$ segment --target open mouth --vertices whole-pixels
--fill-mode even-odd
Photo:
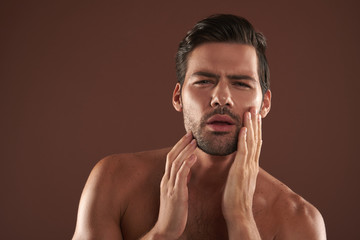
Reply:
[[[211,131],[222,132],[228,132],[232,130],[233,126],[235,126],[235,122],[230,116],[226,115],[221,115],[217,114],[209,118],[207,122],[207,126],[209,127]]]
[[[209,122],[208,124],[223,125],[233,125],[233,124],[229,122],[219,121],[211,121],[213,122]]]
[[[207,124],[212,124],[229,125],[234,125],[235,123],[234,121],[230,116],[226,115],[221,115],[217,114],[213,116],[208,119]]]

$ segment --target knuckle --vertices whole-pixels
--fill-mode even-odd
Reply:
[[[184,150],[178,155],[176,160],[178,161],[179,159],[183,159],[184,157],[184,151],[186,150]]]
[[[173,168],[178,169],[180,167],[181,163],[180,161],[174,161],[172,164],[172,166]]]
[[[181,178],[186,176],[187,168],[185,165],[184,167],[183,167],[178,171],[177,176],[177,177]]]
[[[174,190],[175,189],[170,189],[172,190],[168,189],[170,190],[166,191],[166,196],[171,199],[172,197],[173,199],[175,195],[174,192],[175,194]]]
[[[248,148],[244,148],[242,152],[244,156],[247,156],[249,151]]]
[[[167,187],[167,183],[168,181],[166,177],[164,175],[160,183],[160,188],[162,188],[162,189]]]
[[[183,171],[179,171],[177,174],[177,177],[178,179],[183,177],[184,175]]]
[[[167,154],[167,160],[170,161],[172,159],[174,159],[174,153],[175,152],[171,151]]]
[[[252,174],[253,175],[257,175],[258,173],[258,167],[257,169],[254,165],[251,170]]]

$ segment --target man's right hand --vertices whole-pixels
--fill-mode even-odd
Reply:
[[[176,144],[167,155],[165,171],[160,187],[160,206],[158,220],[154,227],[143,239],[178,239],[182,234],[186,226],[188,214],[188,191],[187,182],[190,171],[190,169],[196,161],[196,156],[194,152],[196,148],[196,141],[192,137],[192,133],[190,132],[183,137]]]

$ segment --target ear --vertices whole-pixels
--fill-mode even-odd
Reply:
[[[181,112],[182,112],[182,106],[181,91],[181,87],[180,83],[177,83],[174,90],[172,98],[172,103],[176,111]]]
[[[262,106],[260,112],[260,113],[263,119],[264,118],[265,118],[269,112],[271,107],[271,91],[269,90],[267,90],[265,94],[264,94]]]

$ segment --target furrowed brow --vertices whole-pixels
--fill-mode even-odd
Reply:
[[[232,80],[247,80],[256,81],[256,79],[248,75],[229,75],[226,77]]]
[[[219,79],[221,77],[218,75],[213,73],[201,71],[197,71],[199,72],[196,72],[191,75],[192,77],[195,76],[201,76],[211,78]]]

